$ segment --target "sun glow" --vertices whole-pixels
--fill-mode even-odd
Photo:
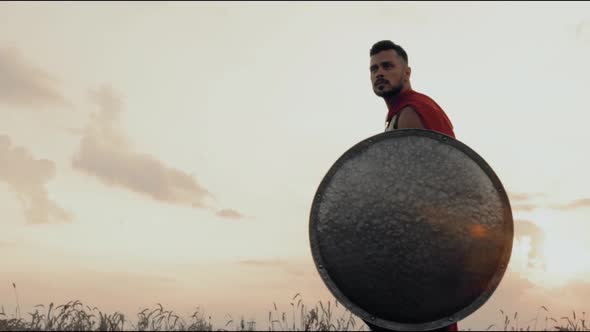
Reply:
[[[528,256],[531,250],[531,240],[529,236],[526,236],[515,239],[512,251],[511,264],[512,269],[517,271],[521,273],[526,271],[528,262]]]
[[[528,279],[540,285],[548,287],[557,287],[579,278],[583,278],[585,274],[590,273],[590,262],[584,259],[584,253],[588,251],[587,245],[578,237],[582,236],[572,227],[567,227],[565,221],[568,217],[564,214],[556,211],[540,211],[526,219],[535,220],[535,224],[543,230],[544,238],[542,242],[533,240],[530,236],[521,236],[515,239],[513,253],[515,261],[514,269],[526,274]],[[536,258],[531,255],[535,248],[537,252]]]
[[[581,273],[588,269],[588,264],[581,256],[585,251],[582,244],[576,241],[572,241],[567,235],[562,233],[553,232],[547,234],[544,243],[541,248],[541,253],[544,264],[543,272],[546,276],[547,282],[552,283],[565,283],[580,276]]]

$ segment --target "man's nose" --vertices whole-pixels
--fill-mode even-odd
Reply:
[[[382,72],[381,69],[382,68],[378,68],[376,72],[376,78],[382,78],[384,77]]]

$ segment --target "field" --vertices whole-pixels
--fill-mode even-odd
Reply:
[[[0,331],[178,331],[253,331],[257,330],[272,331],[369,331],[365,324],[336,301],[320,302],[313,307],[308,307],[304,304],[300,294],[296,294],[291,301],[292,312],[279,312],[274,303],[274,310],[268,311],[268,321],[263,323],[252,321],[230,319],[222,326],[213,326],[210,318],[198,310],[189,317],[180,317],[171,311],[158,304],[151,309],[144,309],[137,314],[137,318],[132,320],[118,312],[104,313],[97,308],[85,305],[78,300],[56,306],[52,302],[48,305],[38,305],[25,315],[21,313],[18,303],[14,314],[5,313],[3,305],[0,309]],[[547,307],[541,306],[537,312],[537,317],[520,324],[517,312],[509,315],[500,310],[504,318],[500,324],[492,324],[480,327],[479,330],[512,331],[590,331],[586,321],[585,312],[580,315],[573,311],[571,317],[563,317],[555,318],[545,315],[544,319],[539,320],[539,313],[548,313]]]

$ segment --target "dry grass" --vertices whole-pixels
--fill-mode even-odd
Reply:
[[[247,321],[242,318],[236,322],[230,316],[224,327],[213,327],[211,317],[207,317],[198,309],[189,317],[183,318],[164,308],[160,303],[151,310],[145,309],[138,313],[136,322],[129,321],[122,313],[117,312],[110,314],[102,312],[95,307],[84,306],[79,300],[55,307],[52,302],[47,308],[43,305],[34,306],[34,312],[29,312],[26,320],[21,315],[19,302],[13,316],[9,318],[2,307],[0,314],[0,331],[127,331],[131,330],[140,331],[253,331],[257,330],[278,331],[368,331],[367,327],[362,320],[352,314],[336,301],[325,303],[321,302],[310,308],[304,305],[300,294],[296,294],[291,300],[291,313],[280,312],[274,303],[274,310],[269,311],[267,327],[257,326],[256,321]],[[485,330],[522,331],[590,331],[586,323],[585,312],[580,316],[574,310],[571,317],[562,317],[558,319],[547,316],[548,309],[542,305],[534,319],[521,323],[517,312],[513,315],[509,315],[500,310],[504,321],[501,325],[492,324]],[[539,322],[539,316],[542,311],[546,316]]]
[[[126,331],[130,330],[137,331],[213,331],[212,324],[204,318],[198,310],[186,320],[176,315],[171,311],[166,311],[160,303],[152,310],[145,309],[138,313],[137,323],[129,322],[122,313],[116,312],[112,314],[107,314],[100,311],[95,307],[84,306],[80,301],[72,301],[66,304],[55,307],[52,302],[45,311],[44,305],[37,305],[34,312],[29,313],[30,319],[26,320],[20,317],[7,318],[3,309],[0,313],[0,331]]]
[[[173,311],[164,309],[163,305],[158,303],[152,310],[144,309],[138,313],[136,323],[126,319],[124,314],[117,312],[110,314],[101,312],[98,308],[85,305],[77,300],[55,307],[53,302],[48,306],[40,305],[34,306],[34,311],[28,313],[28,320],[21,317],[18,300],[15,313],[10,319],[2,307],[0,313],[0,331],[152,331],[255,331],[261,328],[255,321],[246,321],[243,317],[236,321],[230,318],[223,327],[213,327],[210,315],[207,319],[198,308],[191,316],[186,319],[177,315]],[[291,303],[291,313],[280,312],[274,303],[274,311],[268,311],[268,325],[264,330],[273,331],[352,331],[356,326],[358,331],[367,330],[364,324],[357,324],[353,315],[336,302],[318,303],[315,307],[311,308],[306,307],[300,294],[296,294],[293,298]],[[345,312],[338,317],[334,309]]]
[[[553,317],[547,316],[548,310],[545,306],[541,306],[537,311],[536,317],[523,323],[527,325],[523,327],[519,321],[518,311],[513,314],[515,315],[509,315],[504,312],[505,311],[499,310],[503,317],[503,324],[499,328],[504,331],[590,331],[590,326],[588,326],[585,317],[586,313],[582,311],[582,316],[577,315],[576,311],[572,311],[572,317],[561,317],[557,319]],[[539,315],[542,311],[546,314],[543,320],[539,321]],[[489,326],[488,330],[496,326],[495,324]]]

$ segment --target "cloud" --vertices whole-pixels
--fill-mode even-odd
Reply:
[[[121,97],[111,87],[105,86],[92,93],[92,98],[99,108],[98,112],[93,114],[89,125],[84,132],[79,149],[72,158],[72,168],[95,177],[105,184],[127,189],[161,202],[184,205],[199,208],[209,208],[205,202],[206,198],[213,198],[212,194],[202,186],[198,182],[194,177],[187,173],[169,166],[150,154],[137,152],[133,149],[119,126],[119,118],[123,110]],[[240,214],[236,210],[227,209],[220,212],[223,217],[237,218]]]
[[[518,193],[508,192],[508,196],[511,203],[511,207],[513,211],[522,211],[529,212],[538,208],[540,206],[528,202],[534,199],[534,198],[539,197],[546,196],[542,193]]]
[[[223,218],[239,220],[239,219],[243,219],[244,217],[242,214],[235,210],[231,209],[222,209],[217,212],[216,215]]]
[[[533,204],[514,204],[516,205],[511,205],[512,210],[515,211],[524,211],[529,212],[539,207]]]
[[[300,265],[295,263],[277,259],[269,259],[265,260],[243,260],[239,261],[240,265],[248,266],[256,268],[260,268],[277,269],[282,271],[288,274],[300,277],[306,275],[306,270],[310,270],[310,267],[308,265],[307,269]]]
[[[43,70],[31,63],[14,47],[0,47],[0,102],[12,106],[60,106],[69,105],[69,103],[59,91],[56,87],[58,83],[56,79]]]
[[[590,208],[590,198],[585,198],[583,199],[579,199],[564,205],[559,206],[555,206],[554,208],[560,210],[573,210],[583,208]]]
[[[546,195],[542,193],[517,193],[509,192],[508,194],[510,201],[515,202],[515,201],[519,202],[526,201],[530,200],[536,197],[541,197]]]
[[[529,212],[536,209],[540,207],[540,206],[536,204],[530,203],[530,201],[537,197],[542,197],[547,195],[540,193],[515,193],[509,192],[508,196],[511,203],[511,207],[513,211],[522,211]],[[583,198],[571,202],[566,204],[558,205],[551,205],[548,207],[557,210],[573,210],[583,208],[590,208],[590,198]]]
[[[531,195],[526,193],[515,193],[509,192],[508,194],[510,201],[525,201],[529,199]]]
[[[106,144],[96,137],[83,137],[79,152],[74,157],[72,164],[74,168],[96,177],[101,181],[106,184],[125,188],[163,202],[184,204],[199,207],[204,207],[203,200],[210,194],[203,188],[187,173],[168,167],[151,155],[132,152],[118,147]]]
[[[25,216],[28,222],[32,224],[41,224],[55,222],[68,222],[72,220],[72,215],[49,199],[45,184],[55,176],[56,169],[54,162],[46,159],[34,159],[30,152],[24,148],[19,146],[13,146],[9,137],[4,135],[0,135],[0,176],[0,181],[6,182],[16,194],[25,209]]]
[[[535,262],[542,263],[543,258],[540,250],[545,240],[545,234],[543,230],[538,226],[530,221],[522,220],[515,220],[514,225],[514,233],[515,238],[528,237],[530,238],[531,249],[528,253],[527,262],[528,267],[533,268]]]
[[[258,267],[274,267],[284,265],[284,262],[280,260],[274,260],[268,259],[270,260],[243,260],[239,262],[240,264]]]
[[[512,294],[516,296],[523,295],[528,292],[535,289],[536,285],[529,280],[517,274],[511,273],[506,273],[500,284],[499,288],[501,287],[503,292],[507,294]]]

